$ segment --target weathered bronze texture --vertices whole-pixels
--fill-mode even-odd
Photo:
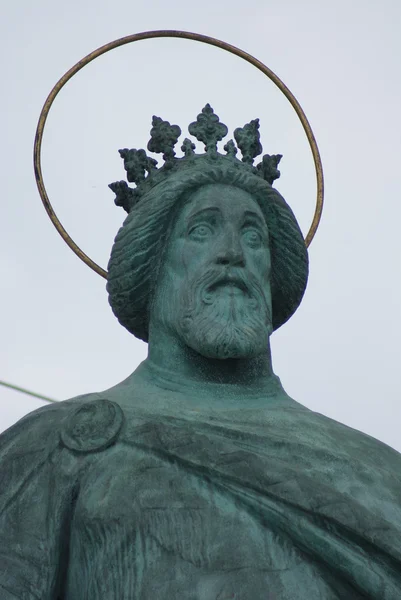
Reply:
[[[108,290],[113,311],[127,330],[149,342],[148,357],[127,379],[109,389],[46,406],[26,416],[0,436],[0,599],[5,600],[358,600],[399,600],[401,585],[401,454],[372,438],[304,407],[288,396],[273,371],[270,349],[271,332],[297,308],[306,284],[308,261],[304,240],[291,209],[277,191],[249,165],[234,164],[230,144],[229,157],[193,159],[193,164],[167,173],[160,183],[147,189],[131,209],[116,237],[109,264]],[[162,135],[158,147],[170,162],[173,149]],[[110,347],[110,361],[119,353]]]
[[[188,128],[189,132],[204,144],[205,153],[196,153],[190,139],[184,141],[185,156],[175,157],[175,146],[182,129],[154,115],[147,149],[163,155],[164,163],[158,169],[158,161],[147,156],[144,149],[121,149],[119,153],[123,159],[128,181],[137,184],[135,188],[128,186],[127,181],[116,181],[109,186],[116,193],[115,204],[124,208],[128,215],[116,237],[109,264],[107,287],[112,308],[120,322],[133,334],[147,342],[152,290],[161,266],[160,259],[179,207],[193,191],[221,186],[222,194],[229,194],[229,188],[243,190],[257,202],[269,227],[269,248],[265,250],[272,254],[272,290],[273,329],[275,330],[287,321],[299,306],[306,286],[308,267],[307,251],[301,231],[289,206],[272,184],[281,175],[277,167],[282,155],[263,154],[262,161],[254,167],[253,161],[263,150],[260,139],[258,118],[234,130],[234,136],[241,153],[241,159],[233,139],[224,145],[225,154],[218,151],[217,143],[228,134],[228,129],[208,103]],[[132,282],[140,283],[139,290]],[[225,217],[230,220],[229,210]],[[153,213],[159,216],[153,219]]]

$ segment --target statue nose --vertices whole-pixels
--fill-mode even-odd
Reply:
[[[216,259],[216,263],[220,265],[245,267],[245,261],[243,251],[240,242],[233,239],[233,235],[230,240],[226,240],[226,242],[223,247],[219,248]]]

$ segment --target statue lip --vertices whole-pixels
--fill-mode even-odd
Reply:
[[[248,293],[248,288],[241,278],[230,275],[226,275],[211,285],[209,289],[210,291],[214,291],[218,287],[223,285],[227,285],[232,286],[239,288],[242,292]]]

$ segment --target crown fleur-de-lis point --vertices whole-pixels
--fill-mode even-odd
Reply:
[[[234,142],[231,138],[224,146],[224,150],[226,151],[227,155],[228,156],[235,157],[238,151],[237,147],[236,147]]]
[[[135,190],[129,187],[126,181],[119,181],[112,183],[108,186],[116,195],[114,202],[115,202],[116,206],[120,206],[128,213],[138,200],[138,196],[135,192]]]
[[[210,104],[206,104],[201,113],[197,116],[197,120],[188,126],[189,133],[205,144],[205,149],[207,154],[215,155],[217,151],[217,142],[222,140],[227,134],[228,130],[225,124],[221,123],[218,116],[214,112]]]
[[[152,128],[150,132],[151,138],[147,145],[149,151],[157,153],[163,153],[163,158],[166,162],[166,166],[172,163],[175,155],[174,147],[181,133],[181,128],[177,125],[171,125],[168,121],[164,121],[159,117],[153,115],[152,124]]]
[[[261,162],[257,166],[258,173],[271,185],[272,185],[274,181],[280,177],[280,172],[277,167],[280,162],[282,155],[281,154],[273,155],[265,154],[263,157]]]
[[[127,178],[129,182],[134,182],[138,185],[145,180],[145,173],[148,169],[148,158],[144,149],[128,149],[126,148],[119,151],[120,155],[124,160],[124,167],[127,173]]]
[[[242,155],[242,162],[252,165],[254,158],[262,153],[263,149],[260,142],[259,125],[259,119],[254,119],[247,124],[242,128],[235,129],[234,136],[238,146],[240,148]]]
[[[185,138],[181,147],[181,149],[187,159],[194,155],[194,151],[196,147],[194,143],[188,138]]]

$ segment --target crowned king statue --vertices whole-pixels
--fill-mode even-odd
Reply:
[[[237,129],[226,143],[227,129],[208,103],[188,129],[191,136],[176,148],[182,129],[154,116],[147,151],[164,156],[162,166],[143,149],[120,149],[128,180],[110,184],[116,201],[128,214],[115,239],[109,263],[107,287],[111,308],[119,321],[131,334],[148,343],[148,357],[126,380],[107,390],[71,399],[33,411],[0,436],[0,600],[52,600],[401,600],[401,454],[375,439],[307,409],[288,396],[272,369],[269,337],[295,313],[307,284],[308,258],[305,242],[292,210],[274,186],[281,156],[265,154],[255,165],[255,158],[262,154],[258,118]],[[204,153],[195,153],[194,138],[205,145]]]

